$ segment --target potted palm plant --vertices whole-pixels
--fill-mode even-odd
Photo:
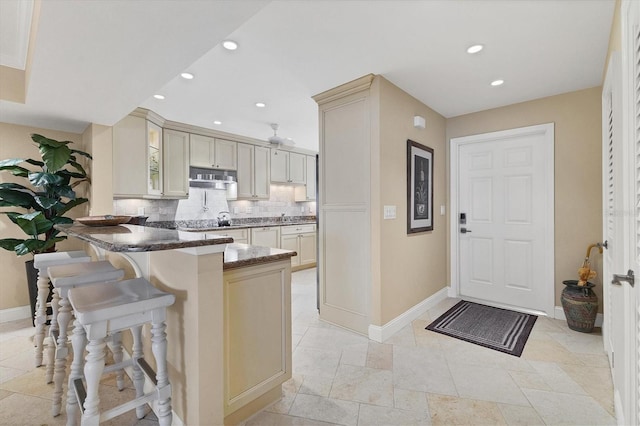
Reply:
[[[15,252],[18,256],[50,252],[55,252],[57,243],[65,239],[53,226],[59,224],[72,223],[74,219],[64,216],[69,210],[88,201],[87,199],[77,197],[74,188],[84,182],[90,183],[89,177],[82,165],[78,161],[79,156],[91,159],[89,153],[69,148],[70,141],[59,141],[32,133],[31,138],[38,146],[42,160],[16,158],[0,160],[0,172],[8,172],[15,176],[26,180],[25,185],[13,182],[0,183],[0,207],[16,208],[20,211],[4,211],[0,213],[4,214],[26,234],[26,238],[0,238],[0,248]],[[36,282],[36,274],[32,259],[26,262],[31,304],[32,314],[35,308]]]

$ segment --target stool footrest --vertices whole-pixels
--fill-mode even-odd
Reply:
[[[157,385],[156,373],[146,361],[144,358],[137,358],[135,361],[139,366],[144,373],[152,382],[154,386],[158,386]]]
[[[147,404],[157,399],[157,392],[150,392],[140,397],[104,411],[100,413],[100,423],[116,417],[136,408],[136,407]],[[80,414],[84,415],[84,407],[83,405],[86,398],[86,392],[82,378],[78,378],[73,381],[73,384],[80,409]]]
[[[84,413],[84,409],[83,405],[87,395],[84,384],[81,378],[77,378],[73,381],[73,385],[75,392],[76,397],[80,410],[81,415]]]

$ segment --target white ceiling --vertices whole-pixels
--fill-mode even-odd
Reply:
[[[269,122],[280,123],[279,136],[292,137],[299,148],[318,149],[318,109],[311,96],[369,73],[380,74],[444,116],[449,117],[552,95],[601,85],[615,0],[553,0],[301,1],[164,1],[140,0],[133,2],[69,0],[42,3],[33,70],[25,106],[0,100],[0,120],[79,132],[90,122],[111,125],[139,105],[151,109],[168,119],[262,139],[272,134]],[[232,53],[219,46],[224,37],[237,41],[241,47]],[[467,55],[466,48],[473,43],[484,43],[485,49],[477,55]],[[189,82],[179,77],[181,71],[190,71],[197,77]],[[497,77],[505,80],[505,85],[494,88],[488,84]],[[151,97],[156,92],[167,96],[162,102]],[[267,103],[267,108],[257,109],[254,105],[258,100]]]

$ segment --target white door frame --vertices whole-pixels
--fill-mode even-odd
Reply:
[[[450,257],[451,261],[450,276],[450,297],[460,297],[459,270],[459,240],[460,236],[458,219],[459,211],[458,201],[459,187],[459,149],[461,145],[491,141],[519,136],[536,135],[544,134],[545,152],[548,159],[546,174],[550,178],[547,179],[546,202],[550,208],[545,211],[547,224],[545,236],[545,282],[549,283],[544,312],[521,309],[526,312],[545,315],[553,318],[555,309],[555,257],[554,250],[555,244],[554,231],[554,123],[543,124],[455,138],[451,138],[449,146],[449,156],[450,184],[449,188],[450,200],[449,218],[450,230]],[[509,306],[501,306],[495,303],[495,306],[513,308]]]

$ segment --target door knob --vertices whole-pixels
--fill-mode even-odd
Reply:
[[[626,281],[627,282],[633,287],[634,287],[634,279],[635,279],[633,270],[629,269],[627,273],[627,275],[617,274],[613,274],[613,277],[612,284],[617,285],[622,285],[622,282]]]
[[[466,229],[468,228],[463,227],[459,229],[462,234],[470,233],[473,231]]]

